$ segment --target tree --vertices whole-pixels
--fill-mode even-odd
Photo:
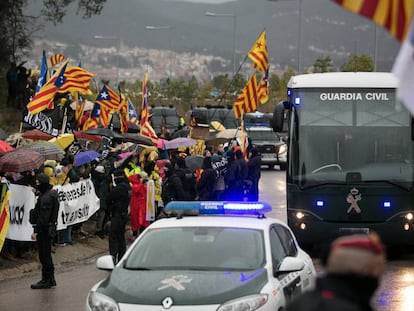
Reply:
[[[332,58],[328,56],[324,58],[320,58],[316,59],[313,65],[313,67],[312,72],[315,73],[332,72],[333,71],[332,66],[333,68],[333,60],[331,59]]]
[[[353,53],[352,53],[349,58],[348,62],[344,64],[340,67],[340,71],[351,72],[361,71],[364,72],[369,72],[373,71],[374,67],[373,58],[367,55],[359,55],[359,56]]]
[[[69,5],[77,2],[77,14],[81,14],[83,18],[88,18],[96,14],[100,14],[106,1],[107,0],[43,0],[43,7],[40,15],[34,16],[25,14],[28,4],[28,0],[2,0],[0,3],[0,13],[2,17],[0,20],[0,29],[2,29],[0,37],[2,43],[0,47],[0,66],[5,67],[9,61],[13,61],[18,62],[24,54],[23,50],[31,46],[31,38],[35,32],[39,31],[43,27],[45,23],[50,22],[54,24],[61,23],[64,16]]]

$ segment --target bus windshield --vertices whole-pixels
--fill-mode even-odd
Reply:
[[[395,89],[339,88],[306,88],[302,89],[294,89],[292,94],[296,100],[291,117],[291,147],[301,151],[291,153],[291,177],[293,182],[304,188],[330,183],[375,182],[385,182],[392,183],[404,188],[411,188],[413,183],[413,146],[410,114],[401,104],[396,102]]]

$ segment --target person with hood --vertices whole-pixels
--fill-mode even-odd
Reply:
[[[106,198],[107,207],[110,214],[110,222],[108,238],[109,246],[109,253],[113,258],[115,265],[126,252],[125,229],[126,225],[129,219],[128,210],[130,199],[130,186],[123,170],[121,169],[116,169],[113,174],[113,181],[115,185],[108,194]]]
[[[29,220],[33,227],[33,232],[31,236],[31,239],[37,242],[39,259],[42,266],[42,279],[38,282],[31,285],[31,289],[46,289],[57,285],[56,284],[54,273],[54,266],[51,253],[52,249],[52,240],[56,235],[57,220],[59,209],[59,204],[58,193],[53,189],[48,176],[45,173],[41,173],[36,176],[36,188],[38,195],[37,201],[34,209],[30,211],[30,216]]]
[[[179,176],[175,172],[174,166],[169,162],[164,165],[165,180],[163,180],[162,189],[162,193],[161,193],[164,206],[166,206],[168,202],[173,201],[185,201],[189,200],[189,199],[184,190],[182,182]]]
[[[381,277],[385,269],[386,261],[385,248],[378,235],[373,232],[368,235],[362,234],[343,236],[336,239],[331,244],[328,254],[323,260],[326,274],[318,279],[316,289],[293,298],[292,302],[287,305],[286,311],[323,311],[327,310],[344,311],[372,311],[373,309],[370,304],[371,299],[377,288]]]
[[[183,188],[189,200],[194,200],[196,196],[196,180],[193,172],[187,166],[185,161],[185,157],[178,155],[175,162],[176,167],[175,172],[180,178],[183,185]]]
[[[211,161],[211,157],[208,156],[203,158],[203,166],[202,164],[203,171],[199,180],[196,187],[197,191],[198,201],[215,201],[215,195],[214,191],[215,187],[217,174],[215,170],[213,169]]]
[[[131,175],[127,178],[131,185],[130,213],[130,219],[131,229],[133,233],[133,237],[137,237],[139,233],[143,231],[150,223],[146,219],[147,188],[146,183],[148,176],[146,172],[142,171],[141,173]]]

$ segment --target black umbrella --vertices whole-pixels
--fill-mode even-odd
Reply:
[[[122,138],[122,135],[108,128],[92,128],[94,129],[89,129],[83,132],[86,134],[95,135],[105,136],[111,138]]]
[[[171,139],[177,138],[180,137],[188,137],[190,133],[190,130],[186,128],[182,128],[184,129],[181,129],[175,132],[171,135]]]
[[[131,142],[137,144],[139,144],[151,146],[155,144],[148,138],[144,136],[140,135],[136,133],[124,133],[120,135],[122,137],[118,138],[118,137],[114,140],[120,140],[124,142]]]
[[[127,132],[130,133],[139,133],[140,129],[138,125],[136,123],[129,121],[128,122],[128,128]]]

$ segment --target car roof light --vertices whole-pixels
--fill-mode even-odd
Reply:
[[[272,210],[271,205],[265,202],[244,202],[210,201],[172,201],[167,204],[164,210],[167,214],[180,216],[187,215],[261,215]]]

